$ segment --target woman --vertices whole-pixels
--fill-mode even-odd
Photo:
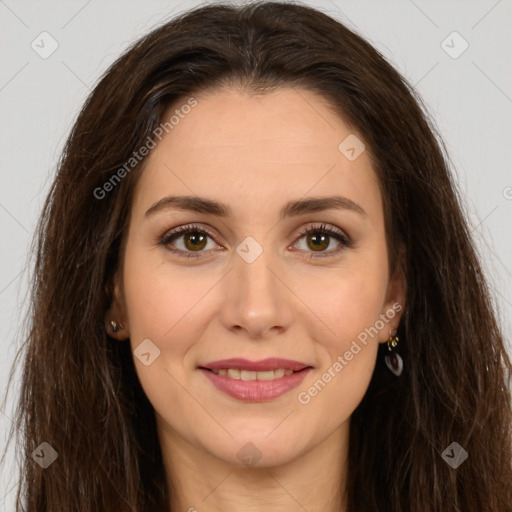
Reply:
[[[18,510],[115,511],[202,511],[261,510],[505,512],[512,510],[512,476],[510,362],[442,148],[415,92],[373,47],[335,20],[307,6],[269,2],[242,6],[212,5],[195,9],[153,31],[130,48],[106,73],[83,107],[69,138],[39,224],[32,307],[17,420],[24,448]]]

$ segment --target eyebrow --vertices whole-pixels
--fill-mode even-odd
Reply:
[[[205,214],[209,214],[220,217],[229,217],[232,213],[231,208],[227,205],[211,199],[203,197],[186,195],[188,196],[168,196],[161,199],[154,204],[146,211],[145,216],[148,217],[158,212],[173,209],[188,211]],[[280,214],[281,219],[333,209],[353,211],[363,216],[368,216],[362,207],[350,199],[339,195],[319,197],[290,201],[281,209]]]

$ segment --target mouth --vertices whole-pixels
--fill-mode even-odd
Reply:
[[[252,381],[256,380],[261,381],[270,381],[294,374],[302,371],[305,369],[293,371],[295,370],[281,368],[274,370],[254,371],[244,370],[237,368],[225,368],[217,370],[213,369],[198,367],[211,372],[217,375],[224,376],[231,379],[246,381]]]
[[[254,362],[243,359],[229,359],[198,366],[198,370],[202,372],[217,389],[232,397],[242,401],[257,402],[268,401],[284,394],[299,385],[313,367],[296,361],[277,358],[271,358],[265,360]]]

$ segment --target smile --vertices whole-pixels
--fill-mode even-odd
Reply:
[[[252,381],[256,380],[261,381],[270,381],[283,378],[294,373],[294,371],[290,369],[285,369],[281,368],[276,370],[260,371],[252,371],[231,368],[227,369],[211,370],[215,374],[223,376],[226,376],[231,379],[246,381]]]
[[[223,368],[213,369],[202,367],[197,368],[209,381],[217,390],[230,397],[243,402],[263,402],[272,400],[284,395],[301,384],[301,383],[306,376],[313,368],[309,366],[299,370],[279,368],[272,370],[255,371],[236,368]]]

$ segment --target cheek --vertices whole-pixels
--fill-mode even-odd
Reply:
[[[165,416],[172,410],[190,411],[194,409],[194,405],[183,387],[183,383],[187,382],[190,360],[187,356],[204,329],[204,316],[200,307],[201,298],[214,286],[215,280],[212,276],[176,268],[171,272],[172,266],[161,260],[153,264],[152,256],[143,251],[127,250],[124,265],[124,289],[126,304],[126,313],[129,321],[130,339],[137,375],[148,399],[159,414]],[[158,357],[147,366],[137,359],[137,348],[147,338],[159,349]]]
[[[128,245],[124,265],[124,286],[127,314],[130,325],[130,333],[135,336],[152,337],[162,339],[180,328],[182,324],[186,324],[188,316],[204,294],[212,278],[194,270],[174,267],[160,257],[156,257],[153,250],[149,252],[131,249]]]
[[[375,260],[371,265],[368,261],[363,265],[348,267],[337,273],[336,279],[331,278],[316,280],[317,287],[305,286],[298,293],[311,308],[308,321],[303,324],[309,331],[309,337],[315,341],[318,359],[321,363],[321,373],[314,382],[308,381],[309,389],[301,388],[306,394],[302,403],[310,399],[315,401],[317,406],[336,403],[338,413],[342,415],[354,410],[366,392],[374,370],[378,348],[377,327],[385,297],[387,281],[385,265]]]
[[[319,331],[325,338],[323,345],[329,346],[331,351],[344,352],[346,344],[376,324],[385,302],[387,284],[386,267],[378,261],[366,261],[365,263],[350,265],[328,273],[302,277],[300,286],[295,287],[294,291],[311,310],[310,316],[311,320],[310,326],[316,330],[310,333],[313,338],[317,338]]]
[[[200,269],[200,267],[180,267],[144,251],[134,251],[126,253],[124,269],[124,287],[126,303],[126,312],[129,323],[131,345],[134,352],[143,340],[148,339],[158,347],[160,353],[157,359],[147,368],[135,361],[141,382],[150,395],[153,387],[167,388],[175,397],[180,390],[165,372],[169,372],[180,382],[184,382],[191,367],[197,363],[197,342],[202,338],[213,316],[218,313],[215,295],[215,287],[220,277],[214,272]],[[166,377],[162,383],[162,376]]]
[[[331,431],[348,419],[364,397],[374,372],[379,344],[376,337],[376,332],[372,330],[381,312],[383,293],[384,288],[374,284],[367,273],[351,272],[350,277],[340,280],[339,284],[325,288],[325,293],[310,294],[311,303],[316,305],[314,311],[322,321],[315,319],[315,315],[310,315],[311,321],[305,324],[309,332],[309,337],[315,341],[317,359],[320,363],[318,371],[312,379],[308,379],[298,391],[297,400],[311,416],[323,417],[325,424],[321,427]],[[319,335],[320,323],[323,326]],[[326,416],[325,411],[331,411]]]

